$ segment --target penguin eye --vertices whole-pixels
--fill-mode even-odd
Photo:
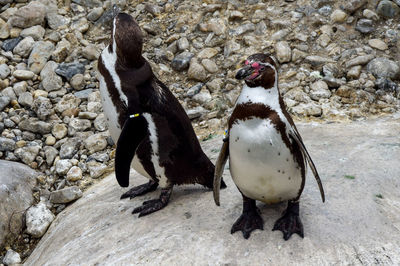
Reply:
[[[266,67],[262,66],[260,68],[261,71],[265,70],[265,68]]]

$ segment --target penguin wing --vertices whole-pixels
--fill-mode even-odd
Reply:
[[[305,146],[299,133],[298,132],[296,127],[292,127],[292,129],[289,134],[291,135],[298,145],[303,155],[306,159],[309,165],[318,184],[322,200],[322,202],[325,202],[325,196],[324,191],[320,177],[314,163]]]
[[[146,119],[140,115],[132,118],[127,118],[122,129],[120,136],[117,142],[116,152],[115,159],[115,172],[116,178],[120,186],[125,187],[129,186],[129,179],[130,165],[133,158],[135,154],[137,148],[148,132]]]
[[[221,182],[223,171],[229,155],[229,137],[228,137],[226,138],[225,138],[215,166],[214,178],[213,185],[213,194],[214,200],[217,206],[220,206],[219,194],[221,186]]]

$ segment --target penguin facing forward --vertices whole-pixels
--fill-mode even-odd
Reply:
[[[167,87],[155,77],[149,64],[142,55],[143,37],[137,22],[129,15],[125,13],[119,13],[114,17],[110,43],[102,52],[98,61],[98,66],[101,98],[110,133],[112,138],[116,144],[115,167],[116,178],[120,186],[125,187],[129,186],[129,172],[131,166],[138,172],[151,180],[147,183],[133,188],[123,194],[121,198],[132,198],[156,190],[157,186],[161,186],[161,194],[159,198],[144,202],[142,206],[135,208],[132,213],[139,213],[139,217],[146,215],[161,209],[167,205],[174,185],[198,183],[209,188],[213,187],[214,166],[202,150],[188,117],[183,108]]]
[[[245,83],[228,122],[228,134],[225,139],[217,161],[214,179],[214,196],[215,202],[219,207],[219,187],[224,166],[229,156],[231,175],[243,198],[243,213],[232,226],[231,233],[241,230],[244,238],[248,238],[253,230],[258,229],[263,230],[263,222],[256,204],[256,200],[269,204],[279,202],[288,201],[288,206],[282,217],[276,221],[273,230],[282,230],[284,239],[288,240],[294,232],[304,237],[303,228],[299,215],[299,200],[305,184],[306,172],[306,166],[309,165],[317,181],[323,202],[325,201],[324,192],[320,178],[313,162],[292,119],[286,109],[278,88],[278,74],[276,64],[273,58],[265,54],[252,54],[245,62],[245,66],[237,72],[236,79],[244,79]]]

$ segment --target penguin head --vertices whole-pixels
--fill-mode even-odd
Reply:
[[[110,47],[111,50],[116,53],[119,61],[125,65],[130,66],[134,66],[141,63],[141,56],[143,44],[143,35],[138,24],[133,18],[133,17],[125,13],[117,13],[113,20],[112,37]]]
[[[277,71],[277,65],[273,57],[267,54],[259,53],[250,56],[245,60],[244,64],[245,66],[238,70],[235,78],[240,80],[244,79],[246,83],[249,87],[256,87],[261,86],[265,88],[270,88],[274,87],[277,81],[278,76]]]

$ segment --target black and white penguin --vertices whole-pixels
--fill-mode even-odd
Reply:
[[[219,187],[224,166],[229,156],[230,170],[234,182],[243,196],[243,213],[232,227],[231,232],[242,231],[244,238],[248,238],[254,229],[263,229],[263,222],[259,210],[256,206],[256,200],[266,203],[273,203],[288,201],[288,206],[282,217],[276,221],[273,230],[281,230],[285,240],[289,239],[294,232],[303,237],[303,227],[299,215],[299,200],[305,184],[306,172],[306,166],[309,165],[318,183],[323,203],[325,199],[324,192],[318,173],[312,160],[292,119],[286,109],[278,88],[278,74],[276,64],[273,58],[265,54],[252,54],[245,62],[245,66],[237,72],[236,79],[245,79],[245,84],[237,101],[228,123],[228,134],[225,140],[217,161],[214,183],[214,198],[217,205],[219,205]]]
[[[139,217],[146,215],[161,209],[167,205],[174,185],[198,183],[212,189],[213,183],[214,166],[202,150],[188,117],[183,108],[167,87],[155,77],[149,64],[142,55],[143,37],[137,22],[129,15],[124,13],[119,13],[114,17],[110,44],[103,50],[98,60],[98,65],[100,89],[104,112],[107,118],[110,133],[116,145],[115,166],[116,179],[122,187],[127,187],[129,183],[129,173],[131,165],[136,171],[150,179],[148,183],[133,188],[123,194],[120,198],[132,198],[155,190],[158,186],[162,188],[160,198],[144,202],[142,206],[135,208],[132,213],[139,213]]]

